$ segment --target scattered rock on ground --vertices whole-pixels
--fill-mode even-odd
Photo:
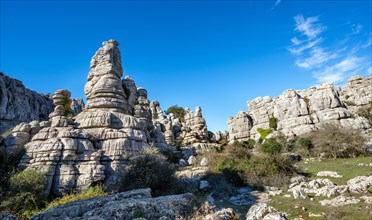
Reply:
[[[320,177],[329,177],[338,178],[342,178],[343,176],[338,174],[337,172],[333,171],[321,171],[317,173],[317,176]]]
[[[284,214],[279,212],[274,208],[270,206],[269,206],[265,203],[259,203],[254,205],[249,209],[249,210],[246,216],[246,220],[271,220],[285,220],[287,219],[285,215]]]

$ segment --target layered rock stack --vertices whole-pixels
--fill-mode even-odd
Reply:
[[[49,115],[49,119],[51,122],[51,127],[66,127],[69,125],[73,125],[73,122],[71,118],[73,116],[73,112],[70,106],[72,102],[70,98],[71,94],[69,91],[65,90],[57,90],[53,96],[52,96],[54,107],[55,105],[54,111]]]
[[[55,111],[50,114],[50,121],[35,134],[25,146],[27,152],[19,166],[27,168],[36,168],[47,174],[47,188],[46,195],[52,194],[59,195],[64,192],[68,192],[73,189],[82,190],[98,182],[104,183],[108,190],[115,189],[122,173],[125,169],[127,159],[149,145],[149,129],[151,129],[151,112],[146,90],[142,88],[137,89],[133,80],[127,77],[121,81],[123,71],[121,65],[120,53],[117,41],[111,40],[103,43],[103,47],[99,49],[92,59],[88,80],[84,90],[87,98],[87,105],[83,111],[73,118],[72,109],[68,107],[71,103],[69,91],[59,89],[53,96]]]
[[[202,111],[200,107],[196,107],[195,112],[195,113],[186,108],[185,121],[182,125],[182,133],[181,135],[183,139],[183,144],[185,145],[189,145],[197,143],[207,143],[208,141],[208,131],[205,120],[202,115]]]
[[[352,114],[357,110],[353,110],[345,99],[348,97],[355,105],[353,108],[358,109],[372,101],[371,83],[372,77],[365,78],[359,77],[355,77],[350,79],[344,90],[331,84],[324,84],[319,87],[314,87],[304,90],[287,90],[279,96],[273,99],[269,97],[260,97],[248,102],[248,112],[241,112],[236,116],[228,119],[228,123],[230,131],[229,140],[230,142],[246,140],[250,138],[257,140],[260,136],[257,130],[258,128],[269,129],[269,121],[272,116],[277,120],[277,130],[289,137],[302,135],[318,129],[329,122],[347,128],[364,131],[372,127],[366,118]],[[359,97],[361,101],[354,103],[353,100],[359,100]]]

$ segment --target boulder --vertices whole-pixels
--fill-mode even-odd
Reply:
[[[184,218],[192,213],[195,203],[195,196],[189,193],[185,194],[164,196],[153,198],[150,189],[139,189],[107,196],[96,197],[72,202],[51,208],[46,211],[36,215],[31,218],[32,220],[55,219],[110,219],[131,220],[140,211],[144,219],[157,219],[166,217],[170,219]]]
[[[246,216],[246,220],[285,220],[287,219],[285,215],[284,214],[279,212],[274,208],[270,206],[269,206],[265,203],[260,203],[253,205],[249,210]]]

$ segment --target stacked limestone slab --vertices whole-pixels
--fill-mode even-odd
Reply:
[[[209,139],[208,136],[208,131],[207,127],[206,122],[202,115],[202,110],[200,107],[196,107],[195,112],[193,112],[189,109],[185,109],[185,115],[184,117],[185,121],[182,125],[182,131],[181,136],[183,140],[183,144],[186,145],[191,145],[197,143],[207,143]]]
[[[314,87],[304,90],[287,90],[277,97],[273,99],[269,97],[260,97],[248,102],[248,112],[240,112],[237,116],[228,118],[229,132],[229,142],[248,140],[250,138],[257,140],[261,135],[257,132],[257,128],[269,129],[269,117],[275,117],[278,121],[277,126],[277,130],[289,137],[297,135],[302,135],[318,129],[325,124],[331,122],[346,128],[364,131],[371,128],[371,126],[366,118],[360,117],[355,113],[360,107],[368,105],[372,100],[372,77],[362,78],[364,77],[352,77],[343,90],[330,84],[324,84],[319,87]],[[350,102],[345,101],[347,97]],[[354,106],[349,106],[351,102]]]
[[[103,47],[98,50],[92,59],[88,80],[84,89],[87,99],[87,104],[83,111],[72,119],[73,109],[69,108],[71,104],[70,93],[65,90],[59,90],[52,96],[55,108],[49,117],[49,123],[31,137],[31,142],[25,144],[27,152],[19,166],[27,168],[38,168],[47,174],[47,188],[46,195],[52,194],[59,195],[64,192],[68,192],[72,190],[81,190],[101,181],[110,190],[118,186],[118,182],[121,174],[125,169],[127,159],[149,145],[149,131],[152,127],[150,106],[145,89],[136,87],[134,81],[128,77],[122,80],[123,71],[121,65],[120,53],[117,41],[111,40],[103,43]]]

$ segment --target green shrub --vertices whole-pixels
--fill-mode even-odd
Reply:
[[[366,140],[363,136],[356,131],[340,127],[334,124],[327,124],[317,131],[313,132],[310,136],[311,141],[314,147],[314,152],[315,156],[320,156],[332,158],[347,158],[359,156],[365,152],[362,147]]]
[[[270,116],[269,119],[269,127],[274,130],[276,131],[277,129],[278,123],[278,119],[272,114],[271,118]]]
[[[298,154],[302,157],[309,157],[313,148],[313,145],[310,138],[305,136],[303,137],[296,137],[286,142],[286,149],[288,152],[292,152]]]
[[[125,171],[122,175],[122,181],[120,187],[120,191],[124,191],[141,188],[150,187],[154,195],[161,195],[166,193],[173,189],[173,184],[175,184],[175,174],[176,168],[173,164],[169,163],[166,159],[155,147],[150,147],[146,148],[138,154],[129,159],[127,167]]]
[[[168,115],[171,113],[173,113],[174,117],[179,119],[181,123],[185,121],[184,117],[185,115],[185,109],[181,107],[177,106],[179,105],[175,105],[170,107],[169,107],[166,112],[167,116]]]
[[[221,152],[212,154],[209,165],[211,172],[215,175],[222,175],[227,182],[236,186],[248,185],[254,188],[261,189],[266,185],[277,186],[282,186],[288,183],[291,176],[297,171],[293,166],[292,162],[285,157],[278,154],[265,154],[252,156],[246,148],[235,146],[231,147],[230,144],[226,149]],[[245,155],[240,149],[245,149]]]
[[[262,152],[270,154],[277,154],[281,152],[283,147],[284,146],[280,143],[274,138],[268,138],[270,139],[266,139],[264,143],[260,146]]]
[[[0,192],[5,192],[9,190],[9,181],[10,177],[15,171],[17,166],[25,153],[26,152],[24,148],[18,148],[14,149],[11,151],[6,151],[4,147],[0,147],[0,177],[1,175],[0,182]],[[0,193],[0,201],[2,200],[2,196]]]
[[[270,127],[269,129],[257,128],[257,131],[260,135],[259,141],[262,142],[272,131],[272,130]]]
[[[255,140],[251,139],[246,140],[248,141],[241,141],[243,142],[236,141],[235,140],[234,145],[241,147],[247,148],[249,149],[253,149],[256,143]]]
[[[19,218],[24,219],[28,219],[34,214],[35,210],[39,210],[45,206],[46,200],[44,197],[44,187],[45,175],[33,169],[30,169],[17,173],[10,178],[10,190],[7,197],[1,204],[1,208],[10,213],[15,215]]]

